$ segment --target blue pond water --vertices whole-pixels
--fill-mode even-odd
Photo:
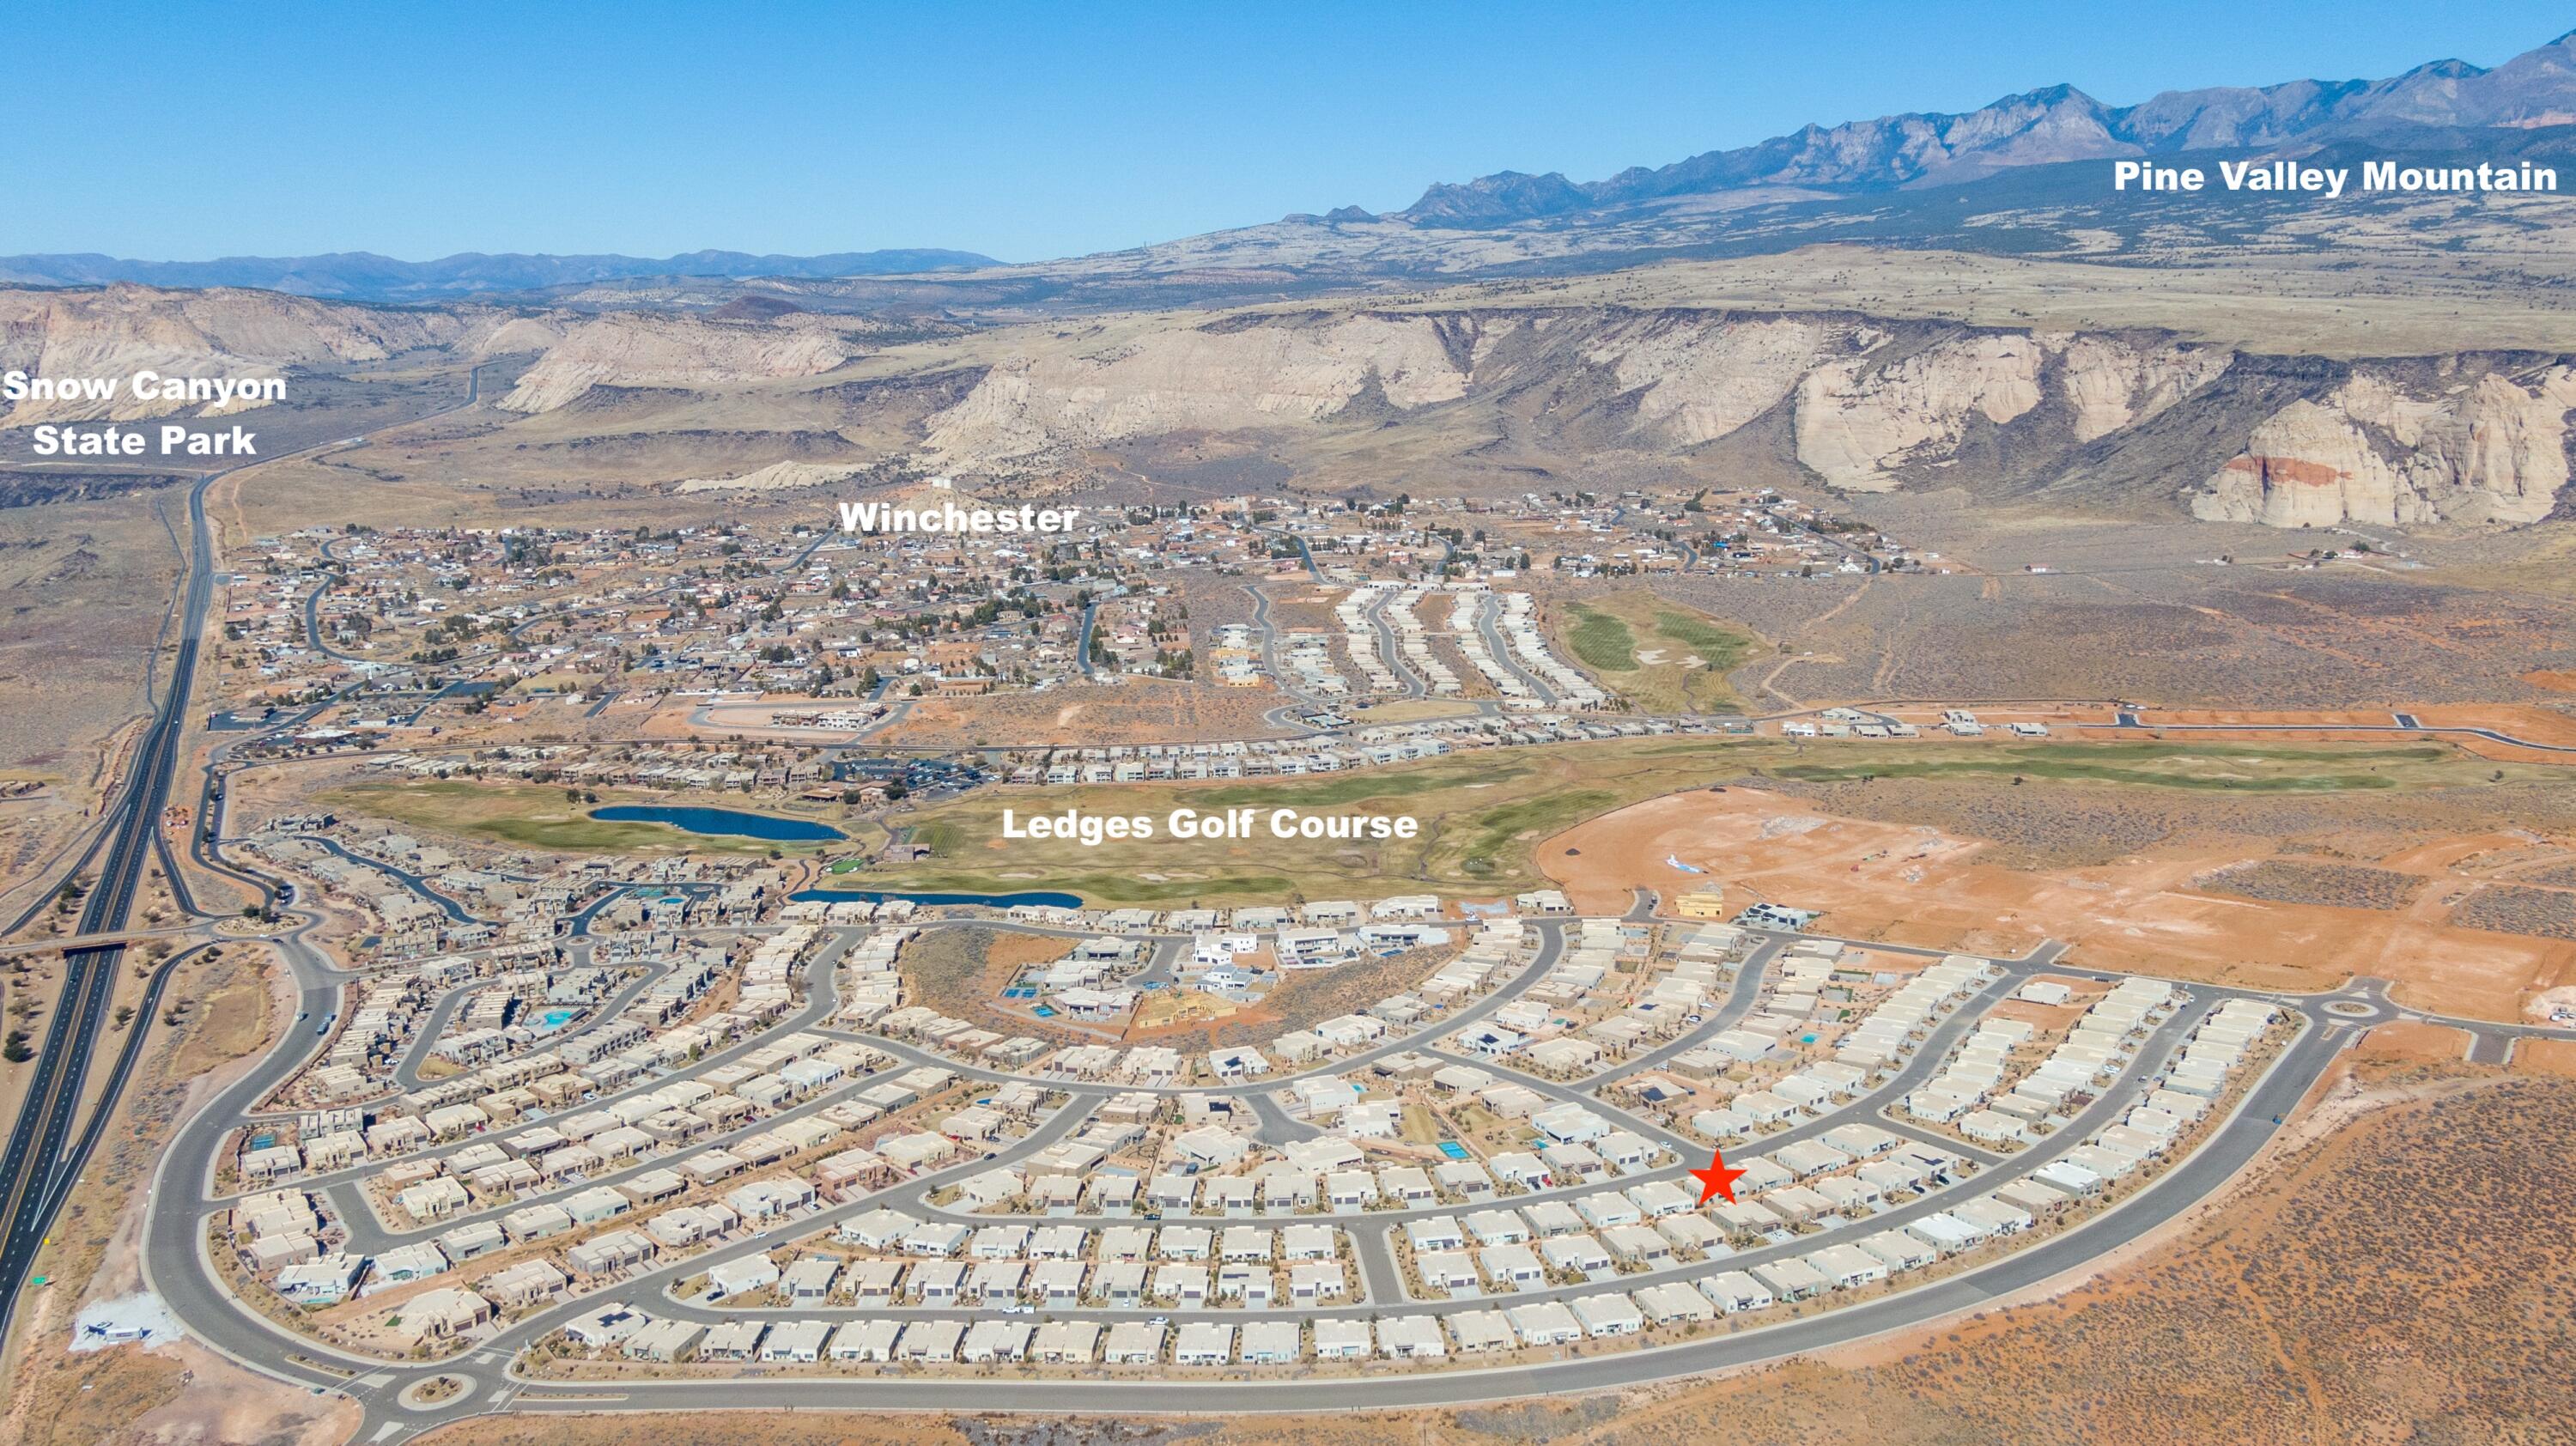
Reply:
[[[589,817],[604,822],[646,822],[667,824],[702,835],[727,835],[782,842],[809,842],[845,839],[843,831],[820,823],[727,809],[691,806],[622,805],[591,810]]]
[[[891,891],[817,888],[799,891],[790,896],[797,902],[821,901],[825,902],[862,900],[880,903],[901,898],[923,906],[956,905],[977,905],[1000,908],[1028,905],[1079,909],[1083,903],[1077,895],[1056,891],[1029,891],[995,894],[961,892]]]

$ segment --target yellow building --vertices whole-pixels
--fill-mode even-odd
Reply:
[[[1722,886],[1708,883],[1676,899],[1674,906],[1678,917],[1691,920],[1723,920],[1726,916]]]

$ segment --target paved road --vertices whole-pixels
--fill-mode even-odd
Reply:
[[[459,902],[437,891],[425,877],[384,860],[354,852],[328,836],[317,834],[294,835],[301,840],[318,846],[344,860],[388,877],[412,893],[439,909],[455,923],[478,922]]]
[[[1381,595],[1365,611],[1374,631],[1381,661],[1398,681],[1403,696],[1410,698],[1427,697],[1429,691],[1425,681],[1404,659],[1395,627],[1385,614],[1398,596],[1398,591],[1381,589]]]
[[[65,978],[25,1099],[0,1161],[0,1343],[5,1342],[16,1306],[54,1217],[129,1076],[134,1054],[154,1015],[139,1007],[118,1060],[105,1082],[89,1130],[74,1137],[90,1064],[111,1005],[126,946],[114,944],[67,953]],[[186,497],[190,528],[187,569],[177,596],[178,641],[170,673],[143,737],[132,752],[125,786],[110,815],[104,860],[80,916],[79,934],[112,933],[123,929],[141,885],[147,858],[157,857],[176,901],[194,911],[159,825],[182,753],[199,656],[207,633],[216,563],[205,498],[215,481],[267,462],[332,450],[348,444],[334,441],[202,475]],[[170,972],[166,963],[147,984],[146,1002],[157,1000]],[[471,406],[479,390],[479,373],[469,373],[468,395],[457,407]]]
[[[336,580],[336,575],[326,567],[320,580],[304,600],[302,611],[308,646],[332,658],[354,664],[372,661],[334,647],[325,639],[319,617],[319,604]],[[336,560],[332,549],[341,539],[333,539],[323,543],[319,550],[324,561]]]
[[[1557,695],[1540,679],[1523,668],[1514,655],[1499,626],[1501,605],[1490,593],[1478,598],[1476,624],[1488,651],[1503,670],[1523,683],[1544,709],[1558,707]]]
[[[29,1275],[76,1163],[69,1155],[91,1059],[107,1017],[125,952],[122,943],[67,952],[65,976],[24,1103],[0,1158],[0,1179],[8,1182],[0,1199],[0,1341],[5,1341],[18,1297]],[[161,701],[132,757],[128,784],[116,807],[100,872],[79,916],[78,934],[114,933],[124,928],[140,888],[146,862],[159,848],[159,827],[187,729],[188,708],[213,588],[213,553],[204,511],[205,492],[223,472],[201,477],[188,494],[192,539],[179,644]],[[130,1035],[146,1030],[151,1015],[138,1013]],[[113,1107],[112,1092],[98,1105],[102,1115]]]
[[[2124,731],[2246,733],[2286,732],[2311,734],[2323,731],[2339,733],[2385,734],[2406,736],[2433,735],[2472,737],[2513,747],[2553,753],[2576,753],[2576,745],[2551,744],[2523,738],[2488,727],[2451,725],[2424,725],[2409,715],[2393,715],[2389,724],[2205,724],[2144,722],[2137,710],[2121,709],[2112,726]]]
[[[513,1379],[504,1370],[515,1350],[605,1298],[554,1305],[459,1360],[432,1366],[364,1361],[293,1337],[236,1306],[208,1279],[199,1204],[228,1125],[319,1047],[320,1039],[289,1034],[244,1081],[187,1124],[165,1163],[148,1227],[150,1281],[192,1329],[238,1359],[288,1379],[349,1393],[366,1408],[358,1440],[393,1439],[472,1411],[779,1405],[956,1408],[959,1382],[862,1377],[566,1387]],[[1558,1361],[1508,1372],[1442,1371],[1336,1381],[1336,1406],[1428,1404],[1621,1384],[1804,1350],[1936,1316],[2047,1276],[2133,1237],[2213,1187],[2252,1154],[2332,1052],[2327,1039],[2349,1035],[2360,1023],[2317,1015],[2308,1030],[2204,1149],[2101,1219],[1963,1275],[1810,1318],[1677,1346]],[[1310,1409],[1312,1383],[1213,1378],[1148,1383],[973,1381],[974,1398],[1002,1406],[1048,1410]],[[932,1189],[995,1164],[980,1158],[636,1278],[612,1293],[657,1314],[732,1314],[666,1297],[663,1288],[719,1259],[771,1247],[890,1201],[916,1215],[950,1214],[927,1205]],[[1863,1112],[1884,1128],[1889,1118],[1872,1112],[1936,1070],[1985,1007],[2055,960],[2053,948],[2004,965],[2003,976],[1941,1020],[1903,1069],[1846,1109],[1747,1147],[1762,1154]],[[1384,1228],[1444,1208],[1333,1219],[1367,1226],[1352,1235],[1370,1305],[1315,1308],[1282,1315],[1353,1315],[1397,1305],[1435,1315],[1492,1301],[1408,1301]],[[2214,1000],[2243,992],[2194,985],[2191,1000],[2141,1048],[2130,1075],[2051,1141],[2067,1148],[2129,1106],[2153,1069]],[[1047,1081],[1067,1102],[1000,1158],[1024,1158],[1074,1130],[1112,1086]],[[1443,1035],[1507,1003],[1552,966],[1562,946],[1563,925],[1548,923],[1533,961],[1502,987],[1436,1026]],[[284,946],[310,1012],[334,1009],[338,977],[295,937]],[[394,1400],[403,1387],[443,1369],[473,1382],[465,1396],[435,1410],[409,1411]],[[2002,1159],[1943,1139],[1942,1149],[1980,1163],[1979,1192],[2045,1162],[2050,1148]],[[1264,1134],[1301,1128],[1271,1100],[1282,1079],[1208,1091],[1247,1097]],[[833,1007],[831,956],[810,965],[808,1002],[786,1025],[807,1028]],[[389,1239],[425,1232],[382,1232],[365,1209],[335,1190],[332,1203],[359,1235]],[[1718,1018],[1751,1001],[1762,967],[1748,961]],[[1949,1202],[1938,1193],[1868,1223],[1883,1230]],[[1705,1268],[1741,1268],[1814,1243],[1744,1252]],[[896,1041],[869,1040],[902,1060],[958,1065]],[[2347,994],[2376,1019],[2389,1013],[2363,990]],[[709,1068],[758,1045],[746,1040],[701,1062]],[[1416,1035],[1373,1047],[1371,1055],[1420,1046]],[[1365,1055],[1318,1067],[1334,1074],[1365,1066]],[[1604,1287],[1586,1285],[1510,1298],[1564,1296]],[[1105,1320],[1160,1313],[1084,1310]],[[1565,1196],[1598,1187],[1579,1185],[1529,1198]],[[801,1317],[818,1311],[783,1309],[752,1314]],[[1007,1078],[1000,1072],[966,1068],[968,1078]],[[1680,1163],[1635,1178],[1678,1176]],[[1586,1097],[1576,1085],[1553,1086],[1566,1097]],[[877,1314],[940,1314],[906,1306]],[[1763,945],[1764,960],[1785,940]]]
[[[1265,713],[1264,722],[1273,728],[1292,728],[1308,733],[1298,716],[1317,706],[1312,698],[1291,683],[1279,665],[1277,630],[1269,619],[1270,601],[1258,583],[1246,582],[1241,588],[1252,599],[1254,611],[1253,625],[1259,635],[1263,669],[1274,687],[1293,702]]]

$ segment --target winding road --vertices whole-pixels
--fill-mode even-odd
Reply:
[[[771,1228],[730,1237],[713,1252],[641,1270],[605,1292],[542,1307],[443,1363],[395,1362],[357,1356],[290,1333],[230,1297],[207,1255],[207,1217],[227,1203],[208,1190],[231,1128],[322,1048],[323,1039],[291,1030],[250,1073],[185,1123],[162,1163],[146,1228],[148,1282],[193,1333],[254,1370],[356,1399],[366,1413],[354,1440],[386,1442],[481,1412],[776,1408],[955,1409],[971,1405],[1050,1412],[1311,1411],[1315,1380],[1222,1374],[1143,1380],[848,1375],[571,1383],[524,1378],[512,1363],[520,1350],[608,1299],[630,1300],[650,1315],[693,1319],[854,1317],[853,1307],[731,1309],[671,1295],[670,1288],[719,1260],[769,1250],[885,1204],[925,1218],[979,1219],[929,1203],[935,1190],[1065,1139],[1119,1086],[1034,1076],[1064,1103],[991,1159],[972,1159]],[[1933,1074],[1986,1010],[2033,975],[2063,967],[2055,944],[2007,961],[1981,991],[1948,1007],[1907,1061],[1844,1107],[1744,1147],[1759,1155],[1857,1118],[1973,1162],[1978,1191],[2027,1173],[2125,1112],[2212,1004],[2240,996],[2291,1005],[2305,1015],[2296,1035],[2195,1151],[2101,1214],[1984,1264],[1833,1310],[1679,1343],[1495,1369],[1416,1370],[1333,1379],[1334,1409],[1419,1406],[1620,1386],[1814,1350],[1974,1308],[2097,1258],[2181,1213],[2227,1180],[2264,1146],[2338,1051],[2371,1024],[2400,1016],[2377,981],[2361,980],[2328,995],[2286,996],[2201,984],[2180,985],[2186,1001],[2144,1041],[2124,1076],[2042,1146],[2004,1157],[1913,1126],[1883,1109]],[[1247,1100],[1265,1139],[1294,1138],[1311,1129],[1277,1109],[1276,1091],[1302,1075],[1339,1075],[1454,1032],[1507,1005],[1554,966],[1566,944],[1562,924],[1543,923],[1531,959],[1494,991],[1440,1018],[1430,1035],[1397,1036],[1301,1073],[1192,1091]],[[1366,1302],[1261,1311],[1282,1319],[1405,1311],[1429,1315],[1586,1293],[1598,1284],[1458,1301],[1409,1298],[1390,1241],[1402,1222],[1460,1208],[1443,1206],[1316,1218],[1350,1232]],[[1473,1061],[1546,1094],[1603,1108],[1590,1091],[1611,1077],[1648,1069],[1741,1020],[1753,1007],[1782,937],[1759,945],[1703,1021],[1676,1040],[1583,1080],[1552,1081]],[[855,934],[846,931],[805,968],[806,1002],[769,1032],[805,1029],[864,1042],[907,1065],[935,1064],[972,1080],[1031,1078],[959,1062],[903,1041],[831,1028],[836,960]],[[429,1236],[456,1223],[387,1228],[355,1191],[374,1165],[313,1180],[362,1252]],[[297,934],[279,943],[310,1014],[335,1009],[342,976]],[[829,1105],[830,1091],[777,1113],[584,1183],[612,1181]],[[1812,1245],[1762,1247],[1654,1276],[1680,1280],[1711,1269],[1741,1269]],[[1955,1200],[1939,1191],[1872,1217],[1865,1228],[1890,1229]],[[407,1389],[440,1374],[462,1379],[465,1389],[434,1404],[405,1403]],[[688,1066],[687,1074],[724,1065],[759,1047],[766,1035],[743,1039]],[[959,1307],[868,1306],[865,1314],[901,1319],[959,1314]],[[1109,1322],[1163,1313],[1151,1306],[1082,1309],[1081,1317]],[[1618,1183],[1679,1178],[1687,1155]],[[1556,1186],[1505,1202],[1515,1206],[1598,1188]],[[1705,1147],[1631,1116],[1676,1151]],[[2569,1034],[2485,1023],[2488,1035]],[[431,1159],[471,1143],[472,1136],[421,1153]],[[1075,1216],[1065,1223],[1098,1227],[1111,1219]],[[617,1094],[668,1084],[654,1078]]]
[[[0,1339],[6,1341],[16,1307],[56,1214],[121,1094],[172,968],[185,952],[163,962],[147,983],[125,1043],[92,1109],[89,1127],[75,1135],[91,1063],[111,1009],[127,946],[114,943],[67,952],[65,975],[24,1101],[0,1157]],[[217,481],[263,464],[357,445],[362,438],[337,440],[202,475],[189,487],[189,553],[175,608],[178,638],[168,675],[143,737],[131,752],[125,784],[107,819],[104,860],[79,916],[77,934],[113,934],[123,931],[141,887],[147,859],[157,859],[176,904],[191,915],[198,911],[160,827],[188,734],[189,711],[217,576],[205,497]],[[405,426],[472,405],[479,394],[479,368],[462,402],[394,425]]]

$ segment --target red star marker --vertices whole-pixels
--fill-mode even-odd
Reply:
[[[1704,1206],[1711,1197],[1722,1195],[1729,1204],[1737,1203],[1733,1188],[1734,1182],[1747,1172],[1741,1169],[1729,1168],[1724,1163],[1722,1150],[1713,1151],[1711,1166],[1705,1169],[1693,1169],[1689,1173],[1701,1181],[1703,1189],[1698,1202]]]

